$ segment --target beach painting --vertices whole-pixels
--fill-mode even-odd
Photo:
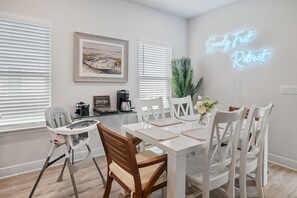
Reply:
[[[112,38],[99,36],[80,33],[75,33],[75,56],[74,81],[101,82],[127,82],[128,46],[128,41],[121,40]]]

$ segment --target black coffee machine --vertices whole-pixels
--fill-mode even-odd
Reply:
[[[85,104],[84,102],[81,102],[76,104],[76,109],[75,113],[80,115],[81,116],[89,116],[89,104]]]
[[[131,100],[129,100],[129,91],[127,90],[118,90],[117,93],[117,109],[123,112],[131,111]]]

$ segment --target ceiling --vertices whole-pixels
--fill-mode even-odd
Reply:
[[[229,4],[240,0],[127,0],[129,1],[149,7],[155,9],[168,13],[187,19],[197,16],[215,9]]]

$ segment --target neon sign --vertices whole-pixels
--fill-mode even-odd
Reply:
[[[233,61],[233,67],[236,68],[243,68],[248,65],[253,64],[261,64],[265,63],[270,56],[271,54],[271,50],[266,48],[262,50],[258,51],[251,50],[247,50],[237,49],[241,47],[250,45],[254,40],[256,36],[256,32],[252,30],[243,30],[231,34],[227,34],[222,37],[216,37],[212,36],[206,41],[207,52],[210,53],[217,50],[221,50],[224,52],[233,52],[230,57]]]
[[[232,58],[234,62],[233,66],[235,67],[233,68],[243,68],[247,65],[254,64],[264,64],[271,54],[271,52],[269,49],[265,48],[266,49],[259,51],[261,52],[251,51],[237,51],[232,54],[231,57]]]

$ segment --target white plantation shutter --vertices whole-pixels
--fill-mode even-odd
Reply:
[[[0,126],[44,121],[44,110],[50,106],[50,80],[51,32],[50,27],[38,25],[0,18]]]
[[[172,51],[172,47],[165,45],[153,43],[149,42],[139,41],[138,45],[139,51],[139,99],[146,99],[158,97],[163,96],[164,107],[167,108],[169,107],[167,99],[168,96],[171,96],[171,69]]]

